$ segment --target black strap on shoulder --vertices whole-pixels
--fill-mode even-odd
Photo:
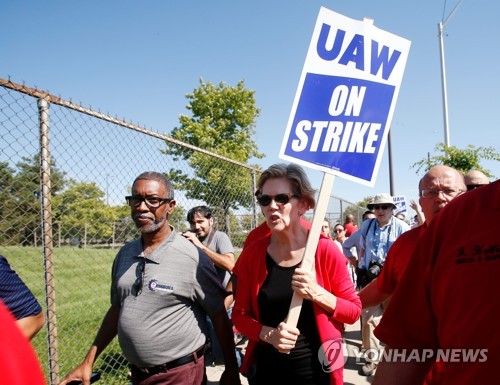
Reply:
[[[371,227],[376,219],[377,218],[372,218],[371,220],[370,218],[370,223],[366,231],[363,235],[363,236],[366,240],[367,233],[368,234]]]

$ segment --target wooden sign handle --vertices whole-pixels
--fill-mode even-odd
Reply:
[[[334,174],[324,173],[323,179],[314,213],[311,227],[305,249],[301,267],[309,271],[313,270],[314,268],[315,255],[323,222],[325,217],[335,177]],[[294,292],[287,317],[284,322],[291,326],[296,327],[302,306],[303,298],[298,295]]]

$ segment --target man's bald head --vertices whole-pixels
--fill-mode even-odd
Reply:
[[[444,165],[439,165],[431,168],[421,179],[419,185],[419,193],[420,197],[419,201],[427,223],[429,223],[439,211],[457,196],[466,191],[465,181],[462,173],[455,169]]]
[[[466,173],[464,177],[466,186],[467,186],[467,190],[471,190],[475,188],[483,186],[489,184],[489,178],[482,172],[478,170],[470,170],[470,171]]]
[[[355,219],[353,214],[347,214],[345,218],[345,222],[348,223],[354,223],[354,221]]]
[[[433,179],[442,177],[447,176],[451,178],[457,182],[460,186],[460,188],[465,190],[466,185],[465,180],[463,174],[459,171],[451,167],[444,165],[438,165],[430,168],[424,175],[420,180],[419,185],[419,192],[421,192],[423,188],[423,185],[431,179]]]

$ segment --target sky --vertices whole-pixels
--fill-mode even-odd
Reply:
[[[212,1],[192,0],[177,1],[151,0],[146,2],[118,0],[96,1],[27,1],[1,0],[0,5],[0,77],[41,89],[86,106],[91,106],[162,133],[167,133],[179,124],[179,115],[188,113],[186,95],[199,86],[200,77],[215,84],[222,82],[233,86],[243,79],[246,87],[255,91],[256,104],[262,111],[256,122],[254,139],[265,158],[251,160],[264,168],[281,161],[278,156],[318,13],[322,6],[353,19],[372,18],[376,27],[411,41],[411,47],[392,122],[391,137],[394,194],[417,200],[419,175],[410,165],[434,153],[435,144],[444,141],[444,131],[440,56],[437,24],[448,17],[457,1],[425,0],[414,2],[395,0],[351,0],[337,1],[293,0]],[[499,122],[491,117],[500,109],[500,99],[497,94],[500,89],[500,45],[499,2],[483,0],[464,0],[447,24],[444,41],[451,145],[464,148],[471,144],[477,147],[494,147],[500,152]],[[353,202],[390,190],[389,165],[386,145],[375,186],[369,187],[336,177],[331,194]],[[308,174],[314,187],[319,189],[324,174],[309,168]],[[481,163],[498,179],[500,175],[500,162],[485,161]]]

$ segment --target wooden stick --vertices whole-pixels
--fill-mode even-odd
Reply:
[[[314,268],[315,255],[323,222],[325,217],[335,177],[334,174],[324,173],[323,179],[314,213],[311,227],[305,249],[301,267],[309,271],[313,270]],[[287,317],[284,322],[296,328],[302,306],[303,298],[298,295],[294,292]]]

